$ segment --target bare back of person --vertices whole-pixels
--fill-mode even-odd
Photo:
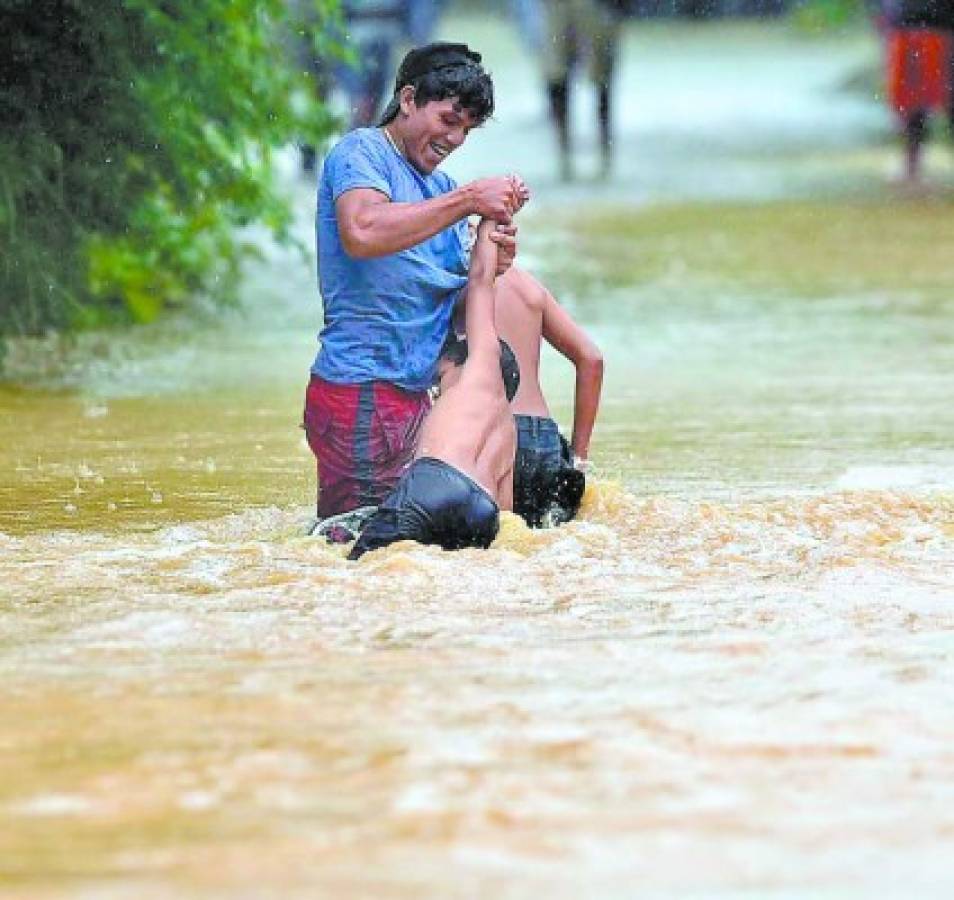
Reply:
[[[496,385],[489,379],[484,367],[478,362],[469,358],[452,384],[446,385],[449,377],[445,376],[441,394],[425,421],[416,456],[435,458],[455,467],[483,487],[502,509],[510,509],[512,504],[508,482],[511,477],[516,440],[512,411],[501,390],[499,370],[490,374],[496,377]]]
[[[513,509],[532,527],[566,521],[574,516],[582,497],[584,479],[581,473],[571,470],[574,459],[586,459],[600,396],[603,366],[600,350],[546,288],[531,275],[514,267],[498,279],[495,297],[495,317],[498,335],[513,348],[521,371],[520,385],[511,405],[517,428],[517,443],[513,481]],[[562,437],[551,413],[540,383],[541,344],[544,340],[570,361],[576,369],[573,430],[569,445]]]
[[[600,398],[603,373],[603,359],[598,347],[555,298],[538,280],[525,271],[513,267],[498,279],[495,297],[495,320],[499,336],[511,346],[516,356],[521,372],[520,387],[511,405],[513,415],[551,418],[551,413],[540,383],[541,342],[545,341],[573,364],[576,370],[573,429],[570,444],[576,457],[586,459]]]
[[[541,342],[544,324],[544,313],[549,297],[548,292],[538,281],[526,272],[513,267],[497,280],[495,299],[495,319],[499,336],[509,344],[517,357],[521,374],[520,386],[510,408],[513,415],[530,415],[550,418],[551,414],[540,384],[539,374]]]
[[[455,467],[482,486],[502,509],[512,509],[512,475],[516,438],[512,409],[501,378],[501,351],[495,323],[493,246],[489,239],[495,225],[491,220],[485,220],[480,224],[473,250],[465,314],[468,350],[466,359],[460,367],[440,362],[441,394],[425,422],[416,456],[435,458]]]

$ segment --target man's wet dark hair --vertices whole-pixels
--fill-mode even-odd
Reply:
[[[466,44],[435,42],[412,50],[406,55],[399,68],[392,98],[381,117],[379,125],[386,125],[396,117],[400,108],[399,91],[408,84],[415,89],[414,102],[420,107],[430,101],[457,98],[462,106],[479,125],[492,115],[494,108],[493,84],[490,76],[481,65],[481,54],[469,49]]]
[[[507,342],[502,339],[498,338],[500,349],[500,361],[501,373],[508,402],[512,401],[518,390],[520,381],[520,371],[516,356]],[[461,366],[466,362],[468,355],[468,344],[466,338],[461,338],[451,333],[444,345],[441,353],[441,357],[456,366]]]

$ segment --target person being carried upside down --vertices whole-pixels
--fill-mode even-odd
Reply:
[[[500,510],[512,510],[516,432],[510,403],[519,386],[519,370],[513,351],[498,338],[495,322],[494,282],[497,264],[497,248],[490,238],[496,223],[486,218],[481,221],[472,253],[465,305],[466,343],[451,336],[438,363],[440,394],[423,425],[414,461],[393,490],[364,526],[348,557],[355,561],[368,552],[405,539],[449,549],[471,547],[487,548],[498,534]]]

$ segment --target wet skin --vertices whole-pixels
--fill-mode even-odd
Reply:
[[[402,94],[401,111],[397,120],[386,127],[399,150],[418,171],[428,176],[453,152],[463,145],[471,131],[478,124],[469,110],[464,109],[457,98],[429,101],[419,106],[413,98],[413,90],[404,89],[408,97]]]

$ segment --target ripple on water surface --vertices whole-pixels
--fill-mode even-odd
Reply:
[[[748,883],[872,885],[862,861],[890,852],[901,884],[951,885],[936,848],[951,841],[952,722],[938,718],[949,688],[954,530],[951,497],[930,492],[858,491],[727,503],[636,497],[604,482],[588,490],[581,519],[555,531],[531,532],[509,515],[492,550],[451,553],[404,543],[349,564],[342,549],[300,536],[304,510],[267,509],[126,537],[69,533],[2,538],[2,669],[7,690],[1,700],[0,803],[17,828],[3,840],[23,884],[62,874],[157,879],[216,895],[258,878],[300,893],[329,883],[346,892],[407,893],[446,882],[448,858],[485,890],[532,867],[543,885],[592,885],[619,896],[634,873],[654,889],[698,889],[714,897]],[[690,874],[677,863],[688,852],[699,861]]]

